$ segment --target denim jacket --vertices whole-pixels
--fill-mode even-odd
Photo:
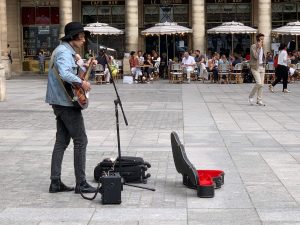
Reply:
[[[75,55],[76,53],[72,46],[67,42],[63,42],[55,49],[54,65],[56,67],[62,80],[70,84],[75,83],[82,83],[81,79],[77,75],[78,67],[75,61]],[[45,102],[51,105],[72,106],[74,105],[70,100],[66,93],[61,84],[54,73],[53,69],[49,64],[48,82]]]

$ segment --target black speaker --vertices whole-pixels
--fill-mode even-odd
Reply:
[[[120,204],[121,202],[121,196],[122,186],[121,177],[120,175],[116,173],[117,174],[110,174],[109,176],[105,176],[101,177],[101,184],[102,184],[101,188],[102,200],[102,204]]]

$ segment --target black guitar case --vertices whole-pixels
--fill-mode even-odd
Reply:
[[[120,166],[119,159],[118,159],[114,161],[112,159],[108,158],[105,159],[96,166],[94,170],[94,179],[98,182],[103,175],[108,175],[108,173],[115,172],[119,173],[123,177],[125,182],[130,183],[147,183],[147,179],[151,176],[149,173],[146,173],[147,169],[151,167],[150,163],[146,162],[143,158],[139,157],[127,156],[122,156],[121,159],[121,169],[120,171]]]

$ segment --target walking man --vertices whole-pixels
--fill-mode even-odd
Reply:
[[[257,105],[261,106],[265,106],[265,105],[262,100],[262,96],[264,80],[265,76],[265,56],[263,47],[264,38],[264,34],[260,33],[256,35],[256,43],[251,46],[250,53],[250,67],[256,83],[252,89],[249,95],[249,102],[252,106],[254,102],[254,95],[257,94]]]

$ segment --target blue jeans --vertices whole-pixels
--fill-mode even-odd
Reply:
[[[86,133],[84,123],[83,117],[80,109],[73,107],[68,107],[56,105],[52,106],[56,119],[56,127],[57,125],[56,139],[52,155],[51,168],[51,175],[50,179],[60,179],[61,173],[62,164],[64,153],[70,142],[71,137],[73,139],[74,149],[74,164],[76,183],[78,184],[86,179],[85,171],[86,157],[86,147],[88,142]]]

